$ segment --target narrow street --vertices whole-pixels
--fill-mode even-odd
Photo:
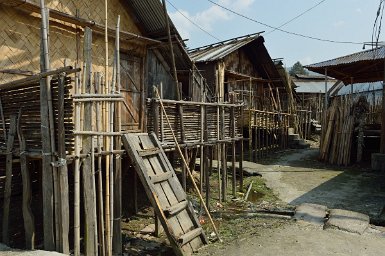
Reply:
[[[269,164],[257,164],[249,162],[244,163],[245,168],[257,171],[266,182],[266,186],[281,200],[280,205],[297,206],[303,203],[308,203],[324,205],[329,209],[340,209],[353,211],[369,215],[371,222],[383,222],[381,214],[385,201],[385,183],[384,174],[374,172],[369,169],[357,167],[345,168],[327,165],[317,160],[318,152],[316,148],[301,150],[292,150],[273,160],[269,160]],[[242,233],[238,235],[230,242],[222,244],[214,243],[203,249],[198,255],[381,255],[385,249],[384,239],[385,235],[385,228],[379,226],[369,225],[365,232],[361,235],[336,229],[326,229],[322,226],[304,222],[297,222],[292,218],[284,218],[271,216],[263,217],[255,215],[238,221],[236,225],[242,225],[244,229]]]

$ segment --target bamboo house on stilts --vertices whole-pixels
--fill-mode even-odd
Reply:
[[[0,32],[2,41],[0,63],[0,195],[1,241],[9,246],[30,249],[38,248],[77,255],[122,255],[121,221],[127,210],[136,211],[138,206],[138,189],[140,181],[177,255],[189,254],[207,241],[193,210],[185,195],[187,182],[195,168],[196,158],[200,156],[200,183],[195,186],[205,196],[200,198],[204,206],[210,199],[210,174],[213,168],[214,147],[231,148],[231,153],[221,150],[221,167],[222,200],[226,200],[227,180],[231,178],[232,193],[242,189],[242,175],[238,184],[235,162],[242,166],[242,155],[236,156],[236,144],[242,141],[241,113],[242,105],[236,102],[210,101],[215,95],[189,57],[178,33],[166,14],[166,9],[159,0],[135,0],[127,1],[109,0],[87,1],[14,0],[0,2],[0,12],[5,27]],[[181,167],[181,185],[174,170],[174,166]],[[232,160],[231,176],[227,177],[227,160]]]
[[[221,103],[227,102],[243,104],[243,110],[239,120],[239,126],[245,139],[241,142],[240,150],[245,150],[245,155],[248,161],[257,161],[275,151],[288,147],[289,129],[295,123],[292,117],[296,116],[296,108],[291,86],[281,62],[272,60],[264,44],[264,39],[260,33],[249,35],[190,50],[189,54],[204,77],[215,96],[212,100]]]

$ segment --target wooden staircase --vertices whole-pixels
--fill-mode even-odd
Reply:
[[[155,134],[139,133],[122,134],[123,143],[126,150],[146,191],[148,197],[167,235],[176,255],[189,255],[194,252],[207,243],[207,239],[199,222],[191,204],[188,200],[186,194],[177,178],[174,170],[166,156]]]

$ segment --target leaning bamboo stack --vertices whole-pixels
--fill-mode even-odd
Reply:
[[[352,102],[350,97],[345,97],[343,98],[335,98],[326,113],[323,122],[320,151],[320,160],[329,162],[329,163],[348,166],[351,162],[351,152],[352,148],[355,118],[352,114]]]

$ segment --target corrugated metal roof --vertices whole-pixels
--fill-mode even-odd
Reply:
[[[158,37],[167,36],[166,21],[164,15],[164,9],[162,4],[160,0],[130,0],[126,2],[132,7],[132,9],[136,16],[136,18],[140,24],[140,27],[144,28],[148,36],[155,35]],[[179,35],[174,25],[169,18],[171,33]]]
[[[294,90],[298,93],[324,93],[325,91],[325,82],[323,81],[295,81],[295,85],[297,86]],[[334,85],[336,81],[334,80],[327,82],[327,88],[328,90]]]
[[[218,60],[223,58],[229,54],[248,44],[253,41],[260,36],[260,32],[255,34],[249,35],[241,37],[210,45],[201,47],[196,49],[193,49],[189,51],[190,58],[195,62],[206,62]]]
[[[373,49],[372,49],[355,53],[341,57],[329,60],[322,62],[309,65],[305,66],[307,68],[321,68],[340,65],[353,63],[354,62],[370,60],[375,60],[384,59],[385,55],[385,47],[381,47]]]
[[[382,90],[383,86],[382,87],[382,82],[372,82],[370,83],[361,83],[353,84],[353,93],[374,92],[372,91]],[[351,86],[350,84],[342,87],[340,91],[339,91],[337,95],[346,95],[351,94]]]

